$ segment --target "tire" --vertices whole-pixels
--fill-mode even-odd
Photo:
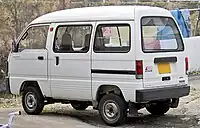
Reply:
[[[113,94],[107,94],[109,95],[104,95],[101,99],[98,106],[99,112],[101,117],[105,124],[109,125],[110,126],[116,126],[121,124],[124,123],[125,119],[127,115],[127,108],[126,103],[123,98],[120,97],[120,96]]]
[[[79,110],[84,110],[89,106],[84,102],[72,102],[71,105],[74,109]]]
[[[163,102],[157,102],[156,104],[152,104],[148,107],[146,107],[147,111],[153,115],[163,115],[170,109],[169,102],[170,101],[167,101]]]
[[[35,87],[29,87],[25,88],[25,89],[22,96],[22,105],[24,109],[25,112],[30,115],[37,115],[41,113],[44,107],[44,98],[40,91],[40,90]]]

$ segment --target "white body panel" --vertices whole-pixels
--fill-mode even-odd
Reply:
[[[51,49],[50,52],[49,58],[50,64],[50,77],[51,83],[52,97],[60,99],[79,100],[92,100],[91,95],[91,49],[86,53],[56,53],[52,50]],[[55,27],[62,25],[80,25],[89,24],[95,27],[95,23],[91,22],[85,22],[87,23],[81,22],[76,22],[78,23],[71,22],[73,23],[57,23]],[[59,57],[59,63],[57,66],[56,63],[56,57]],[[53,49],[53,42],[52,42],[50,47]],[[55,36],[51,37],[54,38],[54,37]]]
[[[97,26],[100,24],[119,24],[121,23],[130,25],[131,35],[130,33],[131,43],[131,50],[127,53],[98,53],[92,52],[92,70],[102,70],[121,71],[135,71],[135,43],[136,43],[134,39],[134,21],[107,21],[103,22],[97,22]],[[116,74],[92,73],[92,89],[93,99],[96,99],[96,92],[97,92],[100,85],[114,85],[120,88],[126,100],[134,101],[135,99],[135,90],[141,88],[142,82],[142,80],[136,80],[135,75],[125,74]]]
[[[50,96],[50,86],[48,82],[48,73],[47,66],[48,68],[47,54],[47,50],[45,49],[41,50],[33,49],[26,49],[20,52],[10,54],[9,58],[9,62],[13,62],[11,63],[9,63],[9,72],[10,78],[11,92],[15,94],[17,94],[20,92],[20,88],[23,82],[26,81],[37,81],[40,83],[40,87],[43,92],[46,96]],[[38,56],[43,56],[44,58],[44,60],[38,60]]]

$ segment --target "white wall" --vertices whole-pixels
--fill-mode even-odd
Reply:
[[[184,41],[185,39],[185,45],[186,49],[189,59],[189,72],[196,72],[196,71],[200,72],[200,36],[196,36],[196,37],[185,38]]]

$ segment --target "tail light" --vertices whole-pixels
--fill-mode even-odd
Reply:
[[[186,74],[188,74],[189,66],[189,61],[187,56],[185,59],[185,66]]]
[[[143,61],[141,60],[136,60],[136,79],[143,79]]]

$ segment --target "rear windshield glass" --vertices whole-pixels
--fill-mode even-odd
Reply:
[[[183,42],[181,38],[180,33],[173,19],[166,17],[146,17],[142,18],[142,41],[143,51],[146,52],[160,52],[177,51],[183,51],[184,49]]]

